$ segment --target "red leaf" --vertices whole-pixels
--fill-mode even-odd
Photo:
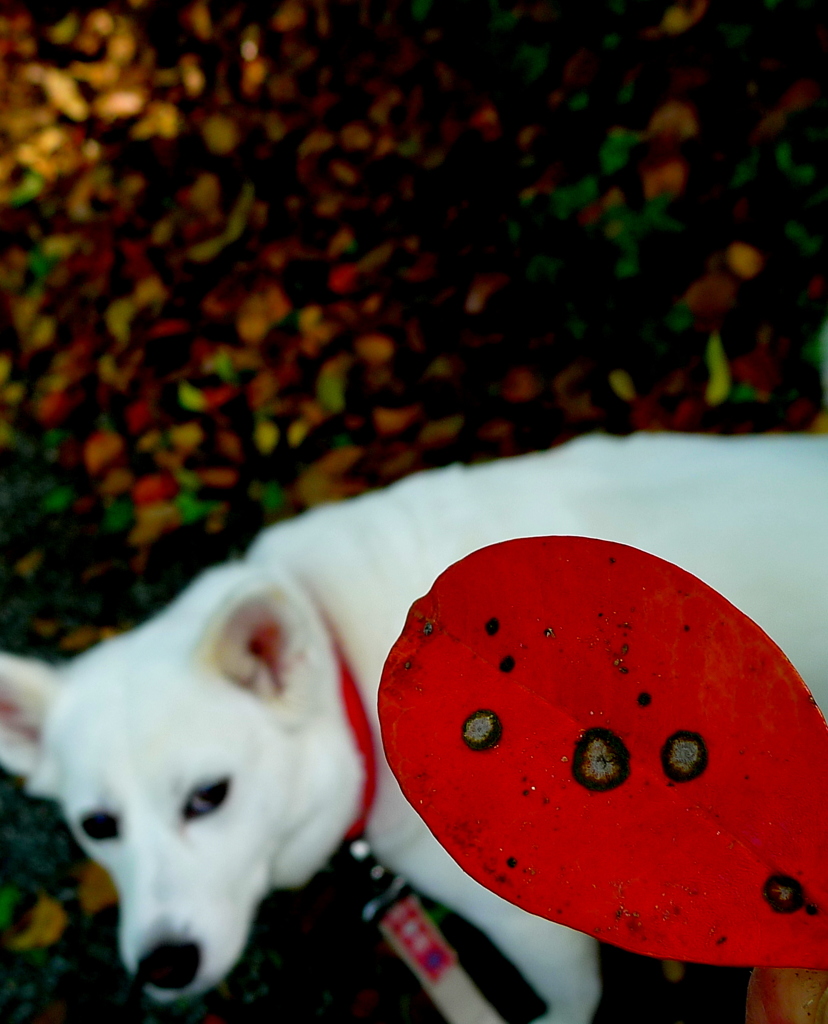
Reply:
[[[328,288],[333,292],[337,294],[348,294],[356,290],[359,285],[359,271],[355,264],[340,264],[330,268],[328,279]]]
[[[179,492],[178,484],[172,476],[164,473],[146,475],[138,479],[132,489],[132,497],[135,505],[144,505],[169,500]]]
[[[458,863],[479,882],[525,909],[644,955],[721,964],[828,968],[828,883],[824,868],[828,842],[823,810],[828,802],[828,776],[820,769],[828,753],[826,723],[792,665],[760,628],[701,581],[665,561],[621,544],[579,538],[533,538],[487,547],[452,566],[414,606],[385,666],[379,703],[385,753],[409,800]]]
[[[148,402],[140,398],[126,407],[124,411],[124,415],[129,432],[134,435],[142,432],[152,423],[153,415]]]

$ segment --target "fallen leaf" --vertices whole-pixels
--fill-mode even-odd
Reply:
[[[87,119],[89,115],[89,106],[80,91],[77,84],[67,73],[56,68],[46,68],[43,73],[42,85],[49,99],[61,112],[74,121],[82,121]]]
[[[465,417],[461,414],[457,414],[430,421],[425,424],[417,438],[417,444],[424,448],[437,448],[445,446],[456,440],[465,422]]]
[[[705,391],[705,401],[710,406],[717,406],[726,401],[730,393],[732,385],[732,379],[729,361],[718,331],[714,331],[709,336],[705,352],[705,361],[709,374],[709,378]]]
[[[395,342],[387,335],[379,333],[371,333],[359,336],[354,342],[354,351],[359,359],[371,366],[378,367],[384,365],[393,357],[395,350]]]
[[[390,437],[398,435],[423,418],[423,408],[419,403],[403,407],[391,408],[375,406],[372,411],[372,419],[376,433],[381,437]]]
[[[68,915],[60,902],[45,893],[40,893],[34,907],[24,915],[22,919],[4,932],[2,936],[2,947],[14,952],[22,952],[49,947],[60,939],[68,923]]]
[[[266,455],[270,455],[275,449],[278,443],[280,436],[280,431],[278,425],[271,420],[267,419],[261,419],[256,422],[253,436],[254,444],[261,454]]]
[[[108,907],[116,905],[118,901],[118,894],[111,877],[105,869],[96,862],[87,861],[76,870],[75,874],[79,881],[77,893],[79,903],[83,912],[89,915],[93,915]]]
[[[740,278],[744,280],[750,280],[757,276],[764,269],[765,259],[762,253],[752,245],[739,241],[733,241],[727,248],[725,256],[728,267]]]
[[[176,495],[179,489],[178,484],[172,476],[166,473],[145,475],[137,479],[132,489],[132,498],[136,506],[151,505],[166,501]]]
[[[609,372],[608,377],[609,384],[613,392],[622,400],[626,402],[632,402],[637,398],[637,393],[634,382],[628,371],[622,368],[618,368]]]
[[[97,476],[110,467],[125,455],[126,447],[123,437],[118,433],[106,430],[96,431],[87,438],[83,445],[83,460],[88,473],[92,476]]]
[[[464,305],[465,312],[470,315],[476,315],[482,313],[492,295],[510,283],[510,276],[501,272],[477,273],[471,283]]]

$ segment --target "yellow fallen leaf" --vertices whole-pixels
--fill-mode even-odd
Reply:
[[[118,904],[118,894],[110,876],[102,866],[92,861],[88,861],[75,872],[79,878],[79,883],[77,893],[79,903],[83,911],[90,916],[106,908]]]
[[[264,455],[270,455],[276,447],[280,437],[280,431],[278,425],[271,420],[267,419],[261,419],[255,424],[253,439],[257,449]]]
[[[420,446],[427,448],[434,447],[442,447],[454,441],[464,425],[465,419],[462,413],[427,422],[418,435],[417,442]]]
[[[137,311],[134,300],[131,296],[124,296],[113,300],[107,308],[104,314],[104,321],[110,333],[115,340],[124,343],[130,339],[131,323]]]
[[[749,280],[757,276],[763,269],[765,262],[765,258],[761,252],[750,244],[740,241],[733,241],[727,248],[725,255],[728,266],[737,276],[744,280]]]
[[[730,367],[719,332],[715,331],[710,334],[705,353],[705,361],[709,374],[709,378],[705,391],[705,400],[708,405],[715,406],[722,404],[727,398],[730,393],[732,382]]]
[[[632,378],[628,371],[621,368],[617,368],[609,372],[608,377],[608,381],[613,392],[621,399],[626,402],[633,402],[637,396],[636,389]]]
[[[59,642],[59,647],[62,651],[71,652],[79,652],[87,649],[100,640],[100,632],[99,628],[91,625],[83,625],[68,632]]]
[[[288,444],[291,448],[299,447],[305,439],[310,431],[310,423],[304,419],[298,419],[291,422],[288,426],[286,436]]]
[[[387,362],[393,357],[395,350],[395,343],[389,336],[381,333],[370,333],[358,337],[354,343],[354,349],[357,356],[363,361],[371,366],[381,366]]]
[[[215,155],[224,156],[233,151],[240,141],[239,131],[235,122],[231,118],[217,114],[207,118],[201,126],[201,132],[208,150]]]
[[[180,381],[178,388],[178,400],[180,405],[189,411],[198,412],[204,411],[207,407],[208,403],[206,398],[203,392],[187,381]]]
[[[204,440],[205,434],[199,422],[194,420],[171,428],[169,432],[170,441],[174,448],[188,453],[196,450]]]
[[[20,921],[4,932],[1,943],[6,949],[16,952],[22,952],[51,946],[60,939],[68,923],[68,915],[60,902],[45,893],[41,893],[34,907]]]
[[[166,501],[161,501],[137,506],[135,510],[136,523],[127,538],[129,544],[136,547],[152,544],[168,531],[180,525],[180,512],[173,502]]]
[[[14,565],[14,572],[21,577],[28,578],[37,570],[42,563],[44,558],[44,550],[36,548],[18,560]]]
[[[89,106],[80,91],[77,84],[67,73],[56,68],[46,68],[43,74],[42,85],[49,99],[59,111],[71,119],[77,121],[81,121],[87,119],[89,115]]]

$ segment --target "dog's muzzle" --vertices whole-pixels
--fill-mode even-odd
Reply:
[[[159,945],[140,961],[136,979],[140,985],[150,984],[158,988],[172,990],[185,988],[192,983],[197,974],[200,961],[199,947],[192,943],[166,943]]]

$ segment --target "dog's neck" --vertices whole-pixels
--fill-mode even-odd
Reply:
[[[350,727],[363,763],[364,775],[360,805],[357,817],[347,832],[345,839],[350,840],[357,838],[364,832],[373,803],[376,789],[376,760],[372,733],[358,689],[341,650],[337,649],[337,657],[339,665],[342,694]]]

